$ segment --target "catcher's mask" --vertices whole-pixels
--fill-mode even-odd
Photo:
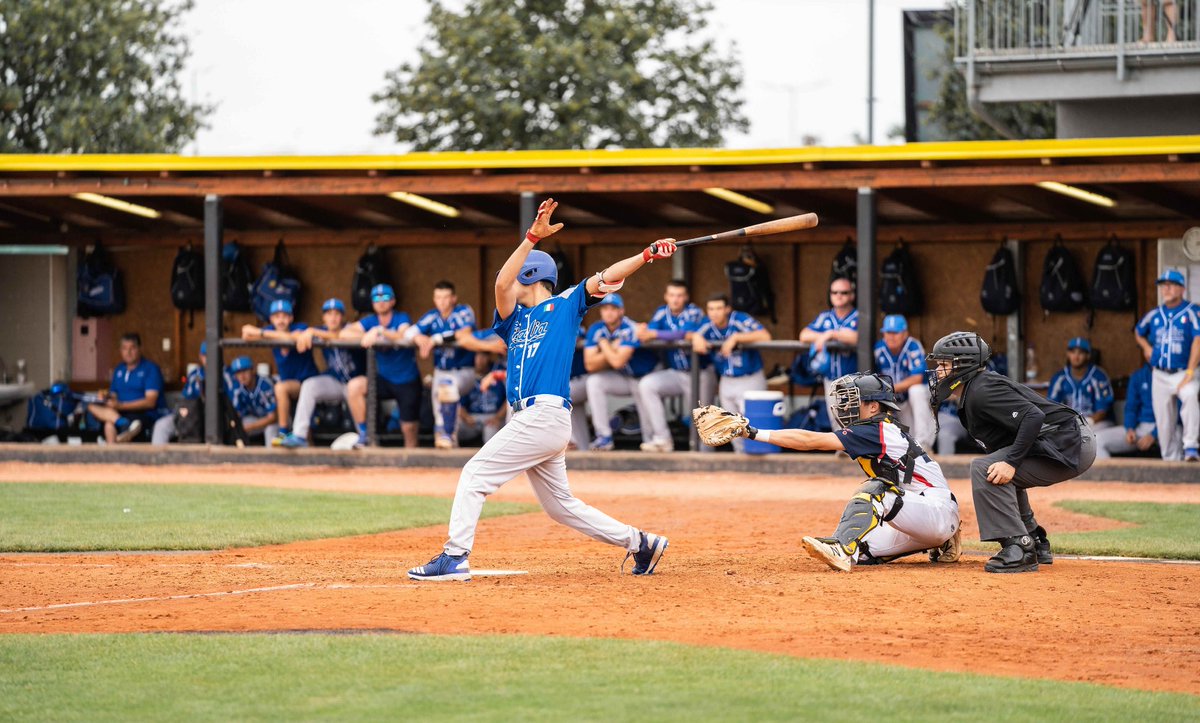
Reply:
[[[977,334],[972,332],[954,332],[943,337],[936,342],[927,356],[927,365],[929,369],[929,385],[932,409],[936,410],[951,394],[961,384],[982,370],[991,356],[990,346]],[[948,372],[938,372],[938,363],[950,361],[950,368]]]
[[[855,373],[841,377],[834,381],[828,402],[830,409],[842,426],[849,426],[858,422],[862,403],[873,401],[879,402],[882,407],[898,412],[899,408],[895,401],[894,385],[890,377],[873,373]]]

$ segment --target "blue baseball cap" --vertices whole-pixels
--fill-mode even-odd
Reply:
[[[392,286],[388,284],[376,284],[371,290],[371,298],[372,302],[387,301],[393,301],[396,299]]]
[[[235,358],[231,363],[229,369],[233,374],[241,371],[253,369],[253,362],[249,356],[244,355]]]
[[[882,326],[883,333],[893,333],[907,331],[908,327],[906,319],[903,315],[893,314],[885,317]]]
[[[269,314],[272,315],[276,313],[286,313],[289,315],[293,315],[293,303],[289,300],[283,299],[279,299],[272,302],[269,307]]]
[[[1163,271],[1163,272],[1157,280],[1156,284],[1170,283],[1177,284],[1181,286],[1185,286],[1185,280],[1182,272],[1177,269],[1171,268]]]
[[[322,312],[334,310],[344,313],[345,311],[345,305],[340,299],[334,298],[330,298],[325,301],[322,306]]]
[[[1083,337],[1075,337],[1070,339],[1067,346],[1068,351],[1077,349],[1082,350],[1090,354],[1093,351],[1089,340]]]
[[[206,355],[207,351],[207,342],[202,340],[199,350],[199,355]]]
[[[624,309],[624,303],[622,298],[617,292],[610,292],[599,302],[598,306],[602,306],[606,305],[613,306],[617,308]]]

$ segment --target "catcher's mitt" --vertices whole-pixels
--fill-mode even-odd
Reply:
[[[703,442],[710,446],[721,446],[728,443],[736,437],[749,436],[750,425],[747,419],[743,416],[714,405],[706,405],[693,410],[692,415],[698,435]]]

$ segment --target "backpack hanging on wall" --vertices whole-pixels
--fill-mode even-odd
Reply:
[[[843,246],[834,257],[831,268],[830,281],[840,277],[849,279],[853,285],[857,286],[857,249],[852,239],[847,239]]]
[[[770,316],[773,323],[777,322],[774,301],[774,296],[767,270],[749,244],[742,248],[738,258],[725,264],[725,272],[730,284],[730,297],[733,308],[755,316],[766,314]]]
[[[354,309],[360,313],[371,313],[373,309],[371,298],[371,289],[378,284],[391,284],[391,278],[387,268],[386,258],[382,250],[371,244],[357,262],[352,283],[351,302]]]
[[[549,254],[554,261],[556,266],[559,285],[555,288],[564,288],[564,284],[569,285],[576,279],[572,265],[570,260],[560,247],[556,245],[554,250],[547,250]]]
[[[1020,306],[1020,299],[1017,283],[1017,274],[1013,253],[1002,243],[987,266],[981,288],[980,300],[982,306],[987,313],[998,316],[1005,316],[1016,312]]]
[[[235,242],[230,242],[223,245],[221,264],[221,295],[222,307],[225,311],[236,312],[250,312],[252,308],[252,295],[254,283],[254,276],[243,249]]]
[[[115,266],[111,257],[98,240],[93,247],[85,253],[77,272],[77,312],[82,317],[95,317],[122,313],[125,308],[125,297],[121,273]]]
[[[253,301],[253,310],[257,317],[265,322],[270,320],[269,308],[272,303],[279,300],[286,300],[292,302],[294,308],[298,308],[301,284],[294,272],[282,240],[276,244],[273,260],[264,266],[254,286]]]
[[[916,267],[907,249],[901,241],[896,248],[884,261],[881,268],[881,288],[880,293],[881,309],[886,314],[918,315],[922,308],[922,295],[916,275]]]
[[[1120,246],[1114,235],[1098,254],[1095,263],[1090,297],[1093,308],[1111,311],[1130,311],[1136,309],[1135,255],[1133,251]]]
[[[1054,244],[1048,252],[1043,264],[1043,271],[1039,291],[1040,304],[1045,312],[1072,312],[1083,308],[1086,302],[1086,284],[1074,257],[1062,242],[1061,238],[1057,238]]]
[[[173,263],[170,290],[172,302],[177,309],[191,311],[205,309],[205,276],[204,259],[202,253],[193,249],[190,243],[178,251]]]

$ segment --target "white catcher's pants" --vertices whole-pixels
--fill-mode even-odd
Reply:
[[[725,409],[744,414],[744,396],[747,391],[762,391],[767,389],[766,378],[761,370],[752,374],[737,377],[725,376],[720,377],[718,391],[720,406]],[[744,439],[739,437],[734,439],[732,443],[736,452],[742,452],[744,447]]]
[[[609,370],[586,375],[587,395],[596,437],[612,437],[611,419],[608,409],[608,396],[628,396],[633,399],[636,407],[643,441],[650,441],[650,429],[646,422],[647,416],[638,391],[638,379],[614,370]]]
[[[301,385],[297,403],[293,417],[293,434],[302,439],[307,439],[316,405],[320,402],[341,402],[345,396],[346,385],[330,375],[323,374],[308,378]]]
[[[618,521],[573,497],[567,479],[565,448],[571,432],[570,413],[562,406],[559,397],[547,396],[538,398],[538,403],[513,415],[511,421],[468,462],[461,473],[450,519],[449,538],[444,547],[446,554],[460,555],[473,549],[477,524],[485,499],[518,474],[525,472],[542,507],[552,519],[599,541],[636,551],[640,543],[639,530]]]
[[[1194,378],[1177,393],[1176,388],[1184,378],[1184,371],[1169,373],[1155,368],[1152,373],[1152,402],[1163,460],[1182,460],[1182,449],[1197,449],[1200,436],[1200,380]],[[1180,441],[1175,402],[1177,397],[1181,404],[1178,414],[1182,419],[1182,437]]]
[[[689,372],[673,369],[661,369],[642,377],[638,382],[637,387],[641,400],[640,410],[644,411],[645,415],[641,420],[643,430],[648,429],[652,440],[658,442],[670,442],[672,438],[669,429],[664,401],[664,397],[681,396],[684,400],[684,411],[689,414],[694,402],[691,398],[691,378]],[[711,368],[700,372],[700,405],[711,403],[716,385],[715,376]]]
[[[903,506],[892,520],[882,523],[863,538],[872,556],[877,557],[889,557],[931,549],[939,546],[952,537],[960,524],[958,505],[951,498],[949,490],[931,488],[920,494],[907,490],[903,496]],[[890,510],[896,499],[895,494],[887,493],[884,497],[884,509]]]
[[[908,389],[908,400],[900,405],[899,417],[901,422],[908,427],[914,439],[921,445],[922,449],[932,453],[934,449],[934,420],[933,413],[930,407],[930,396],[928,388],[923,384],[917,384]]]

